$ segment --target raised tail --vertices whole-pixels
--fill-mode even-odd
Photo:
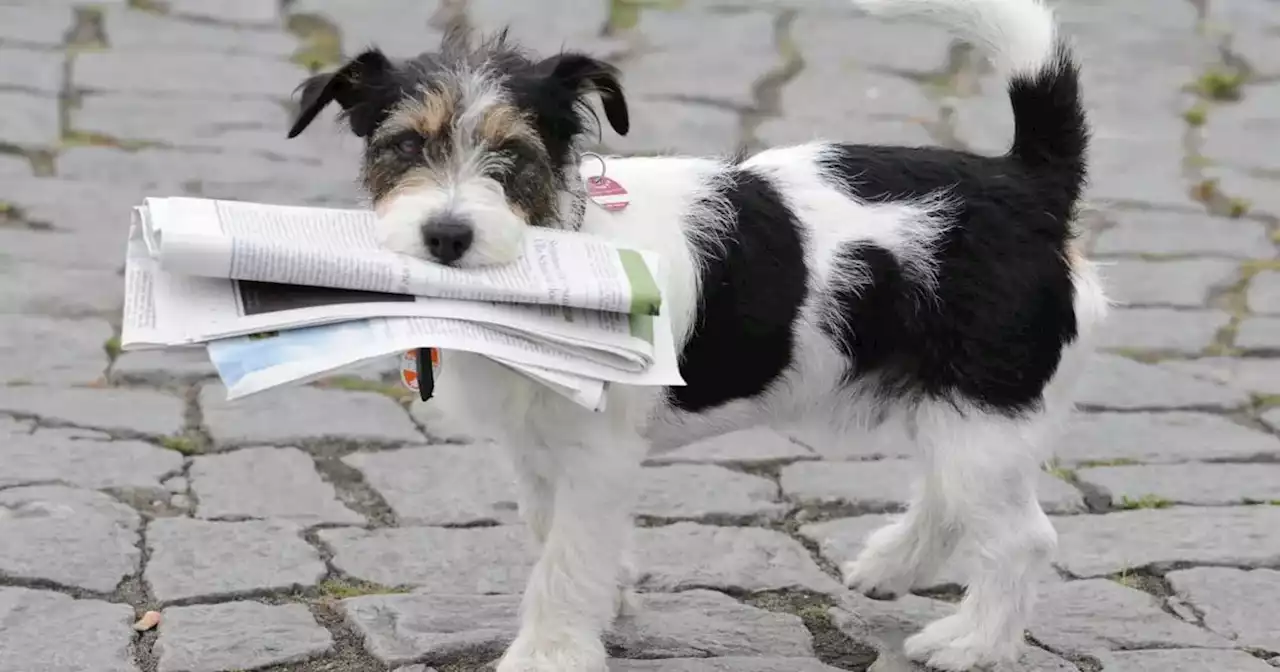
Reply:
[[[1053,12],[1039,0],[853,0],[853,4],[876,16],[889,17],[915,17],[939,23],[986,52],[999,72],[1006,78],[1015,122],[1014,140],[1008,155],[1033,173],[1065,191],[1072,203],[1078,198],[1085,181],[1088,127],[1079,92],[1078,67],[1067,44],[1058,37]]]

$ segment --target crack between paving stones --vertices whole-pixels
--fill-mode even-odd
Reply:
[[[782,92],[786,85],[803,71],[805,63],[792,34],[792,27],[799,13],[795,9],[783,8],[774,16],[773,35],[774,47],[781,62],[752,85],[752,107],[740,111],[737,152],[743,154],[761,149],[761,144],[756,135],[759,126],[768,120],[780,117],[782,113],[781,104]]]
[[[366,519],[368,528],[394,527],[400,524],[397,515],[382,495],[365,480],[363,473],[347,464],[337,457],[311,455],[313,463],[322,480],[333,486],[337,500]]]

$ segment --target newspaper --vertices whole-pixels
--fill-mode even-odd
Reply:
[[[420,262],[430,270],[420,273],[395,254],[387,261],[411,268],[405,275],[427,279],[396,287],[453,296],[423,297],[372,289],[367,281],[340,282],[357,288],[287,284],[262,280],[274,262],[240,265],[241,272],[213,273],[211,263],[228,245],[216,235],[171,235],[196,228],[182,215],[153,216],[176,200],[185,206],[214,203],[197,199],[148,199],[148,208],[138,210],[131,232],[126,263],[126,296],[121,345],[126,350],[205,344],[232,400],[278,386],[310,381],[362,363],[424,346],[485,355],[590,409],[603,410],[607,383],[638,385],[682,385],[669,318],[661,309],[660,264],[652,254],[635,250],[631,269],[619,262],[611,272],[600,260],[621,257],[617,248],[587,236],[557,232],[534,239],[553,240],[557,266],[531,264],[527,252],[519,272],[506,267],[508,278],[519,278],[512,288],[502,284],[503,272],[490,272],[471,284],[432,272],[443,267]],[[276,262],[289,256],[289,280],[330,277],[307,269],[308,259],[325,268],[338,267],[324,250],[275,245]],[[348,218],[348,230],[330,232],[328,240],[339,240],[372,222],[349,211],[290,207],[318,222],[326,212],[330,224]],[[237,203],[249,212],[273,212],[280,207]],[[185,264],[192,259],[200,274],[187,274]],[[599,283],[605,291],[583,291],[590,283]],[[531,303],[504,303],[516,294]],[[572,305],[593,303],[604,308],[593,310]]]
[[[661,296],[649,265],[640,251],[621,248],[597,238],[551,229],[529,229],[520,259],[516,263],[476,269],[452,268],[384,250],[375,238],[375,215],[371,211],[271,205],[209,199],[179,198],[149,198],[133,213],[148,248],[164,269],[185,275],[454,299],[555,305],[601,311],[656,315],[660,312]]]

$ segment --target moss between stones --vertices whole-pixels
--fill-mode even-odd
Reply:
[[[402,587],[389,587],[374,583],[347,578],[323,580],[319,585],[319,591],[325,596],[338,600],[370,595],[401,594],[410,592],[410,588]]]
[[[1148,509],[1161,509],[1171,507],[1174,503],[1169,500],[1153,494],[1147,494],[1136,498],[1132,498],[1125,496],[1121,497],[1120,508],[1125,510]]]
[[[824,663],[843,670],[862,672],[868,669],[878,658],[878,653],[874,647],[858,642],[837,628],[829,611],[836,605],[830,596],[803,591],[774,591],[754,594],[743,599],[747,604],[770,611],[793,614],[800,618],[811,635],[816,657]]]
[[[314,73],[329,67],[338,65],[343,59],[340,29],[326,18],[320,15],[299,13],[291,15],[287,22],[287,30],[300,39],[300,46],[292,55],[290,60]]]
[[[160,445],[165,448],[179,453],[185,456],[190,456],[200,454],[199,444],[188,436],[166,436],[159,440]]]

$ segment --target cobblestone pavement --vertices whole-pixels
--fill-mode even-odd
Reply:
[[[543,51],[569,44],[609,56],[624,66],[636,128],[625,142],[605,136],[613,152],[722,152],[825,135],[862,141],[945,144],[999,152],[1011,135],[1006,98],[970,50],[925,26],[877,23],[852,14],[841,0],[690,0],[668,7],[596,0],[316,0],[0,1],[0,672],[474,670],[497,655],[512,633],[518,591],[530,561],[515,521],[512,486],[493,446],[442,445],[412,419],[381,369],[229,405],[199,353],[119,353],[116,345],[127,208],[146,195],[183,193],[284,202],[351,203],[357,144],[328,124],[286,142],[287,98],[307,72],[376,40],[397,55],[432,46],[448,20],[489,28],[510,22],[524,42]],[[1280,0],[1060,0],[1064,27],[1078,42],[1095,130],[1088,240],[1120,301],[1101,354],[1086,374],[1081,407],[1044,478],[1043,497],[1062,535],[1023,670],[1263,672],[1280,663],[1280,216]],[[896,602],[873,602],[841,590],[833,568],[857,552],[861,536],[903,506],[907,478],[900,444],[812,445],[752,429],[656,455],[644,473],[639,541],[644,610],[610,636],[615,672],[794,672],[867,669],[906,670],[894,648],[908,631],[952,608],[964,574],[952,570],[932,589]],[[160,627],[139,635],[130,624],[149,608],[163,613]]]

